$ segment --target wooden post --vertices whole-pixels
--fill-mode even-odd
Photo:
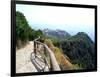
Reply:
[[[44,50],[44,55],[47,56],[46,49],[44,45],[43,44]]]
[[[34,40],[33,42],[33,53],[34,51]]]
[[[36,57],[36,42],[34,40],[34,49],[35,59]]]

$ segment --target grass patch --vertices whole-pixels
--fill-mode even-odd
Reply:
[[[73,65],[71,64],[69,60],[66,59],[66,58],[59,48],[54,46],[51,40],[49,39],[45,39],[44,43],[54,52],[56,59],[62,71],[63,70],[69,70],[73,69]]]

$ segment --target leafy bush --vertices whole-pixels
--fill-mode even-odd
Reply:
[[[91,69],[95,68],[95,56],[96,58],[95,54],[94,43],[93,42],[86,33],[82,32],[79,32],[78,34],[71,37],[64,41],[63,41],[60,43],[63,51],[65,55],[66,54],[70,59],[71,63],[75,64],[79,64],[76,66],[80,65],[79,66],[81,65],[82,68],[87,69]]]
[[[38,38],[38,37],[43,35],[42,31],[40,30],[35,31],[35,30],[30,27],[23,13],[22,13],[18,11],[16,13],[16,45],[18,49],[22,47],[28,43],[26,42],[36,39],[34,38]]]
[[[73,64],[73,68],[76,70],[83,69],[81,65],[77,64]]]

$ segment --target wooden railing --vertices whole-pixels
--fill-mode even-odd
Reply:
[[[60,71],[61,70],[57,61],[54,54],[53,51],[51,51],[51,49],[46,44],[42,43],[39,41],[40,38],[38,38],[33,41],[33,53],[34,53],[34,58],[36,58],[38,54],[42,56],[42,58],[44,60],[43,62],[45,63],[45,67],[44,68],[47,67],[49,68],[49,71]],[[41,46],[42,50],[39,50],[40,45]],[[42,70],[45,71],[45,69]],[[31,57],[33,57],[31,56]],[[41,59],[41,58],[40,58]],[[42,60],[41,60],[42,61]]]

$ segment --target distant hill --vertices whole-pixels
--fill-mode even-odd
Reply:
[[[95,53],[96,55],[95,51],[95,47],[94,43],[87,34],[83,32],[80,32],[75,35],[69,38],[64,41],[60,42],[61,47],[63,51],[70,59],[73,64],[78,64],[80,68],[81,67],[85,69],[91,69],[95,68],[96,64],[95,66],[95,60],[96,58]]]
[[[56,38],[59,39],[57,38],[62,39],[70,36],[70,34],[63,30],[56,30],[44,29],[43,31],[44,35],[45,35],[52,38]]]

